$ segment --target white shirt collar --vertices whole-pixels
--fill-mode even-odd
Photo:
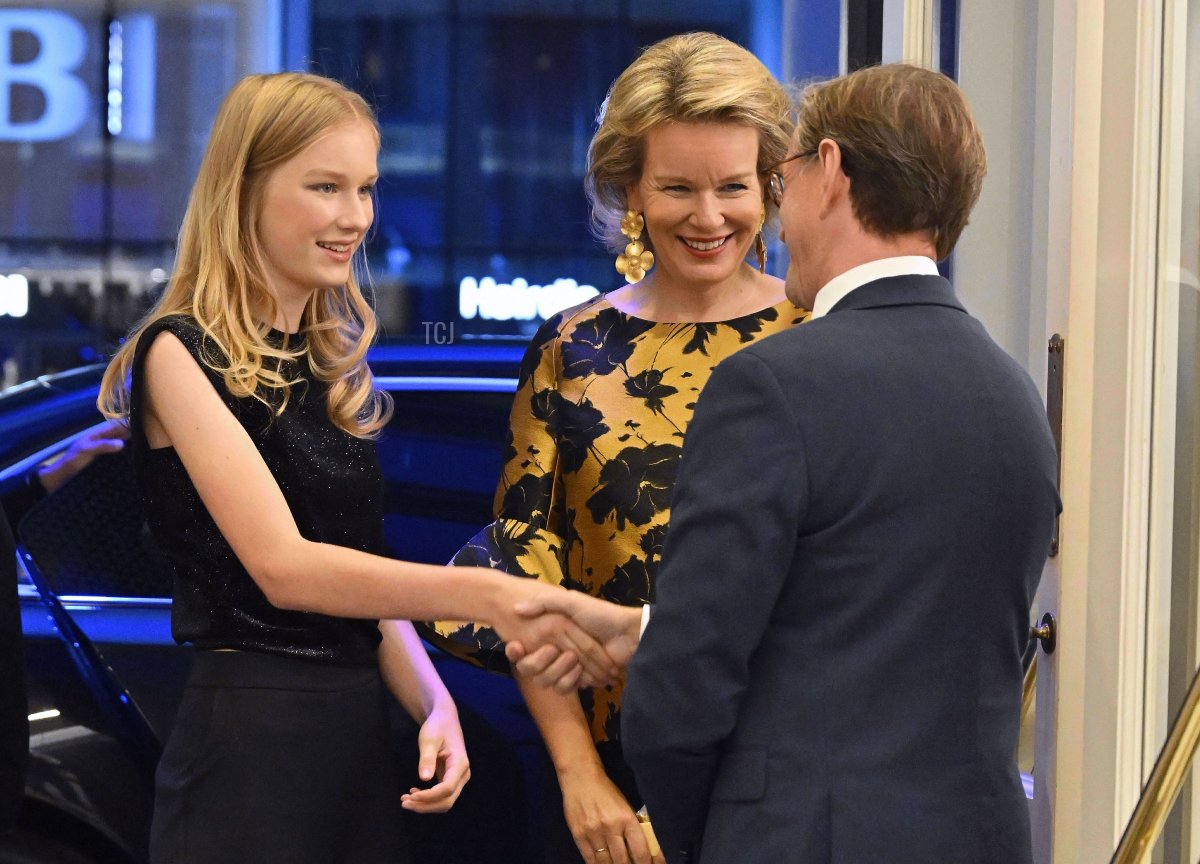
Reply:
[[[840,301],[858,287],[882,278],[907,275],[938,275],[936,263],[930,258],[923,256],[898,256],[871,261],[855,267],[843,273],[826,283],[817,293],[809,320],[813,320],[825,315]]]

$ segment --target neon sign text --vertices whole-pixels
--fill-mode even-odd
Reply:
[[[459,311],[462,318],[504,321],[513,319],[520,320],[545,319],[564,309],[582,302],[598,294],[597,288],[587,285],[581,285],[571,278],[559,278],[549,285],[530,285],[525,279],[517,277],[511,283],[499,283],[490,276],[477,281],[474,277],[466,277],[461,280],[459,288]]]

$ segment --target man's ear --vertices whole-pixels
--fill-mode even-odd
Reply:
[[[842,169],[842,156],[840,145],[831,139],[825,138],[818,145],[817,157],[821,172],[820,197],[820,216],[825,217],[837,207],[849,203],[850,179]]]

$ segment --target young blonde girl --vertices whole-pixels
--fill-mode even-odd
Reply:
[[[311,74],[251,75],[232,88],[218,113],[181,228],[175,269],[163,297],[134,329],[106,372],[98,404],[107,416],[128,419],[139,485],[153,533],[169,562],[174,582],[173,637],[195,648],[192,673],[158,771],[151,853],[152,862],[392,862],[406,860],[395,804],[423,813],[450,808],[470,774],[455,707],[406,618],[479,618],[524,641],[576,650],[594,678],[612,673],[599,646],[561,616],[527,620],[513,615],[514,581],[487,571],[419,565],[382,558],[382,480],[371,439],[386,424],[391,408],[387,395],[375,390],[365,356],[377,326],[353,271],[372,218],[379,131],[367,103],[337,83]],[[433,785],[401,794],[399,770],[391,760],[384,713],[385,685],[421,726],[418,774]]]

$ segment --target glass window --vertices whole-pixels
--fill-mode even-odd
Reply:
[[[109,29],[109,83],[108,130],[110,134],[112,215],[111,239],[116,242],[170,245],[176,236],[193,179],[201,161],[209,129],[223,95],[238,78],[237,56],[239,9],[235,4],[165,4],[148,12],[142,3],[121,3]]]
[[[501,467],[501,456],[513,394],[509,392],[394,391],[395,412],[377,447],[384,472],[387,492],[384,524],[385,540],[390,554],[402,559],[444,565],[473,534],[492,520],[492,498]]]
[[[27,286],[0,284],[0,360],[3,385],[107,354],[164,283],[171,266],[175,239],[218,103],[241,74],[290,64],[336,77],[362,93],[378,110],[382,134],[378,218],[367,246],[384,334],[422,334],[425,322],[455,323],[457,332],[530,334],[542,318],[525,314],[531,303],[542,311],[618,285],[612,258],[592,236],[582,182],[587,148],[607,87],[642,47],[673,33],[709,29],[756,50],[772,66],[779,66],[784,0],[644,0],[208,0],[27,0],[0,9],[0,63],[7,64],[8,91],[0,92],[0,157],[12,167],[0,180],[0,280],[18,274]],[[477,303],[479,285],[488,285],[490,303]],[[80,344],[63,354],[65,332]]]
[[[617,285],[612,258],[593,237],[582,181],[597,112],[611,83],[642,47],[674,33],[708,29],[748,46],[752,21],[761,19],[764,0],[629,3],[570,0],[454,0],[397,5],[317,0],[312,4],[312,56],[319,70],[356,87],[378,106],[383,136],[379,209],[369,256],[387,332],[420,332],[424,322],[457,322],[459,333],[533,333],[542,316],[527,317],[531,296],[575,298]],[[487,285],[493,301],[482,306],[473,299],[480,285]],[[764,1],[778,10],[781,0]]]
[[[95,360],[110,351],[166,279],[187,197],[220,99],[242,72],[271,67],[271,45],[279,42],[279,25],[266,14],[279,4],[265,0],[31,0],[1,7],[0,11],[0,160],[10,168],[0,178],[0,386]]]
[[[103,129],[100,115],[93,108],[95,98],[101,93],[104,49],[103,3],[81,0],[49,7],[31,4],[26,8],[0,8],[0,60],[4,65],[5,88],[0,93],[0,160],[9,168],[0,173],[0,238],[64,241],[99,239],[104,227],[103,199],[105,193]]]

